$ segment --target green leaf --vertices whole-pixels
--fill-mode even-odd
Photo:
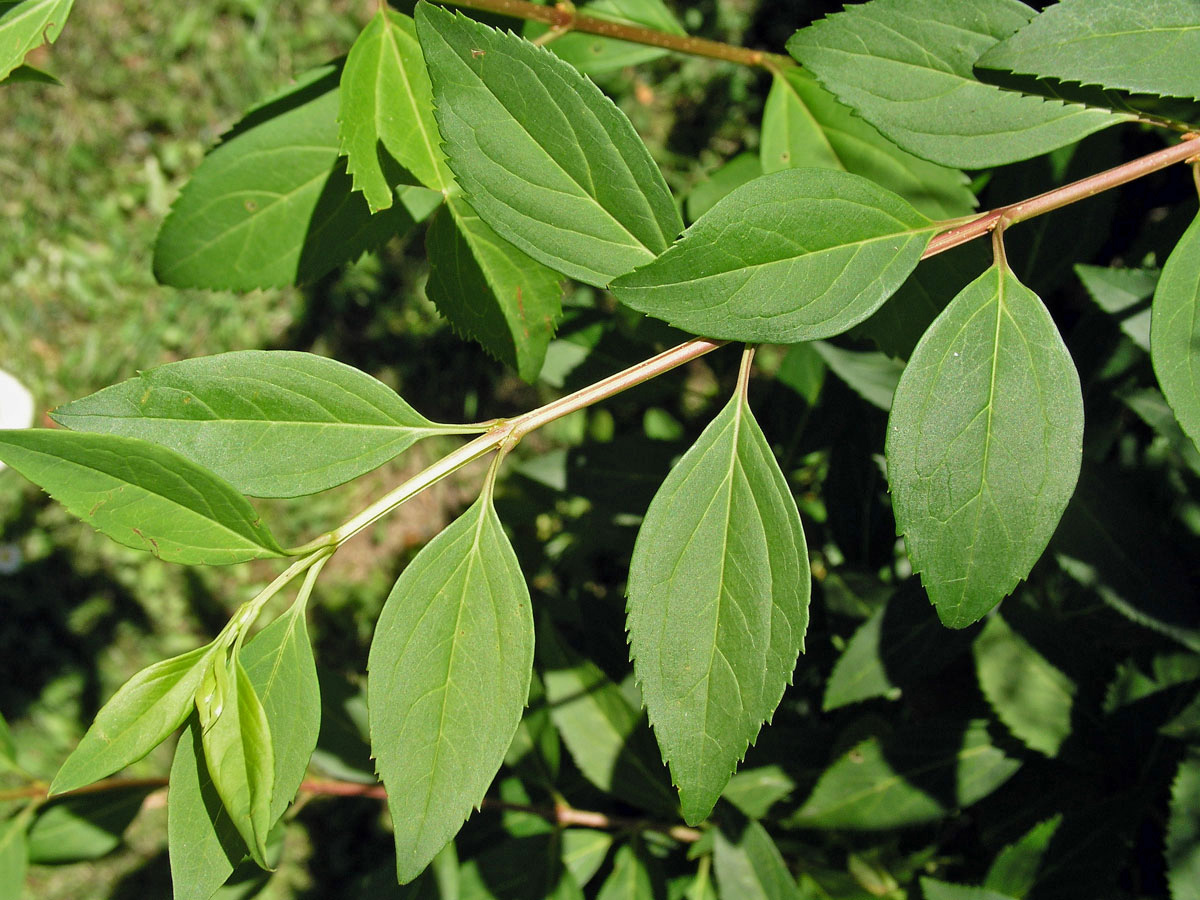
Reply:
[[[1038,298],[1003,267],[993,266],[952,300],[918,344],[897,388],[889,421],[886,454],[898,530],[906,539],[909,555],[943,623],[959,629],[979,619],[1016,586],[1042,554],[1074,490],[1081,460],[1083,409],[1078,374],[1049,313]]]
[[[1119,319],[1121,330],[1140,348],[1147,351],[1151,350],[1150,337],[1151,313],[1149,309],[1139,309],[1141,302],[1153,295],[1160,276],[1160,271],[1155,269],[1127,269],[1078,264],[1073,268],[1089,295],[1101,309]]]
[[[678,805],[652,736],[640,712],[632,707],[621,691],[594,663],[581,657],[562,643],[549,620],[542,620],[537,633],[538,658],[543,667],[543,680],[551,716],[574,761],[586,778],[599,788],[637,807],[669,817],[678,816]]]
[[[1200,752],[1194,750],[1181,762],[1171,792],[1170,811],[1167,825],[1165,854],[1167,870],[1167,877],[1173,900],[1184,900],[1200,893]]]
[[[58,86],[62,86],[61,82],[55,77],[46,72],[27,65],[19,65],[8,76],[0,80],[0,84],[29,83],[48,84]]]
[[[27,832],[29,825],[29,811],[24,811],[0,823],[0,900],[20,900],[24,891],[25,876],[28,863]]]
[[[985,722],[927,722],[884,738],[870,737],[850,749],[825,770],[803,807],[786,822],[793,827],[880,830],[909,826],[937,820],[988,795],[1016,772],[1020,765],[992,743]]]
[[[1200,99],[1200,76],[1190,61],[1200,55],[1200,16],[1191,0],[1061,0],[1002,42],[989,49],[975,63],[980,67],[1138,93]]]
[[[1200,216],[1188,228],[1166,261],[1154,295],[1150,339],[1151,357],[1160,386],[1180,425],[1191,440],[1200,448],[1200,352],[1197,348],[1200,343]]]
[[[925,900],[1014,900],[1010,897],[985,888],[951,883],[927,877],[920,877],[920,883]]]
[[[550,268],[598,287],[661,254],[683,226],[661,173],[625,115],[587,79],[547,50],[423,2],[416,9],[417,29],[433,85],[436,116],[450,165],[472,208],[502,237]]]
[[[858,176],[832,170],[792,168],[761,177],[733,191],[698,220],[663,256],[614,282],[611,289],[621,302],[694,334],[739,341],[789,343],[832,336],[867,318],[901,285],[918,261],[938,227],[898,196]]]
[[[813,348],[831,370],[856,393],[869,403],[885,411],[890,410],[893,396],[904,367],[904,363],[880,352],[846,350],[823,341],[812,342]]]
[[[990,866],[983,887],[1013,897],[1025,897],[1037,883],[1039,871],[1051,841],[1062,821],[1063,816],[1059,815],[1040,823],[1032,828],[1018,840],[1003,849],[995,858]]]
[[[626,67],[642,65],[668,54],[666,49],[569,30],[546,45],[557,56],[569,63],[582,73],[590,75],[602,74]],[[682,35],[686,33],[675,17],[659,0],[595,0],[576,9],[582,14],[616,22],[640,25],[671,34]],[[548,27],[536,22],[527,22],[524,35],[532,41],[549,31]]]
[[[960,171],[936,165],[902,150],[826,91],[804,69],[792,68],[775,75],[763,114],[761,148],[763,172],[768,173],[788,168],[815,167],[843,170],[860,175],[901,196],[921,212],[933,218],[947,219],[968,214],[977,206],[965,175]]]
[[[933,678],[967,648],[971,634],[967,632],[946,633],[931,610],[922,590],[910,588],[911,580],[890,598],[887,603],[857,629],[836,662],[825,686],[823,709],[827,711],[875,697],[898,698],[906,684],[922,679]]]
[[[215,646],[210,644],[176,657],[153,664],[133,676],[100,710],[90,728],[59,770],[51,785],[50,794],[56,794],[77,789],[107,776],[144,757],[183,723],[192,707],[193,698],[207,670]]]
[[[68,797],[51,803],[40,810],[28,833],[29,861],[36,864],[59,864],[98,859],[120,846],[123,833],[138,813],[150,789],[143,787]]]
[[[275,767],[271,733],[264,708],[241,661],[235,657],[229,664],[218,656],[196,696],[204,757],[211,780],[233,825],[237,829],[255,862],[264,869],[270,868],[266,858],[266,839],[271,827]]]
[[[12,767],[17,764],[16,749],[8,724],[2,713],[0,713],[0,762]]]
[[[795,782],[780,766],[772,764],[751,769],[744,769],[734,774],[722,794],[722,798],[730,803],[747,816],[753,818],[765,818],[774,804],[790,795],[796,787]]]
[[[0,459],[45,490],[76,516],[123,545],[149,551],[165,561],[191,564],[219,565],[284,555],[280,547],[247,500],[219,477],[171,450],[135,438],[45,429],[0,431]]]
[[[530,685],[534,637],[529,595],[515,555],[492,506],[489,491],[464,514],[427,544],[400,575],[379,618],[369,656],[368,699],[372,745],[381,777],[387,789],[397,852],[397,870],[401,884],[413,880],[457,831],[474,806],[478,806],[503,759],[519,723]]]
[[[711,172],[691,190],[686,199],[686,209],[689,222],[697,220],[722,199],[735,189],[764,174],[759,155],[747,152],[743,152],[735,156]]]
[[[560,832],[563,865],[581,888],[586,886],[600,868],[613,842],[612,836],[606,832],[597,830],[577,828],[567,828]]]
[[[21,64],[27,54],[44,43],[52,43],[56,41],[73,6],[74,0],[24,0],[24,2],[12,2],[0,3],[0,81],[2,81]]]
[[[763,722],[770,719],[792,675],[807,625],[810,581],[806,544],[796,505],[772,452],[740,390],[674,467],[654,497],[641,526],[631,560],[628,584],[628,631],[635,671],[658,742],[679,791],[685,820],[693,825],[707,816]]]
[[[801,900],[801,895],[774,842],[760,823],[740,816],[728,815],[714,834],[714,872],[721,897],[743,900]]]
[[[305,775],[321,725],[319,685],[302,606],[297,605],[259,632],[245,647],[240,657],[254,690],[261,699],[273,745],[274,777],[271,805],[271,823],[278,821],[295,795]],[[175,900],[207,900],[225,883],[246,854],[246,846],[222,804],[204,760],[199,722],[193,718],[180,738],[171,771],[168,799],[168,842]]]
[[[1062,743],[1071,733],[1071,716],[1076,685],[1008,625],[999,615],[994,615],[974,642],[976,669],[981,690],[998,717],[1014,735],[1031,748],[1049,756],[1055,756]]]
[[[535,382],[561,314],[562,278],[496,234],[460,196],[452,196],[445,207],[434,217],[425,240],[431,270],[425,292],[458,332],[470,336],[495,358],[514,368],[525,381]]]
[[[441,139],[434,120],[432,90],[412,18],[381,6],[376,16],[363,29],[347,57],[340,84],[339,133],[342,153],[348,157],[347,172],[353,176],[355,189],[363,191],[372,212],[392,206],[392,180],[381,164],[380,153],[388,153],[426,187],[441,192],[454,183],[439,147]]]
[[[618,848],[614,856],[613,869],[601,887],[596,900],[655,900],[656,894],[650,873],[643,858],[633,843],[627,843]]]
[[[249,111],[223,143],[207,155],[184,188],[159,232],[154,255],[154,272],[159,281],[172,286],[246,290],[310,282],[399,233],[407,231],[441,202],[440,194],[415,187],[397,188],[398,205],[373,217],[363,197],[355,193],[339,154],[337,115],[339,106],[338,67],[328,66],[307,75],[286,92]],[[398,185],[406,174],[398,171],[390,181]]]
[[[831,15],[794,35],[786,47],[827,89],[902,148],[941,165],[969,168],[986,168],[1036,156],[1073,142],[1086,135],[1132,118],[1000,89],[977,81],[971,67],[982,53],[1027,23],[1034,12],[1018,0],[874,0]]]
[[[125,435],[163,445],[208,468],[246,494],[263,497],[292,497],[323,491],[372,470],[427,436],[439,433],[459,433],[462,429],[434,424],[422,416],[385,385],[361,371],[331,359],[301,352],[248,350],[178,361],[143,372],[139,376],[58,408],[51,416],[63,426],[79,431]]]

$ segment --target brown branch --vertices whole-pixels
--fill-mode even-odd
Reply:
[[[452,5],[496,13],[546,24],[556,31],[577,31],[750,66],[766,68],[773,71],[794,66],[796,62],[787,56],[738,46],[691,36],[674,34],[636,25],[627,24],[578,13],[570,3],[545,6],[521,0],[444,0]]]

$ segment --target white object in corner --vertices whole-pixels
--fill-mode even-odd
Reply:
[[[15,429],[32,427],[34,419],[34,402],[31,393],[16,378],[0,369],[0,429]],[[0,469],[5,468],[4,464],[0,461]]]

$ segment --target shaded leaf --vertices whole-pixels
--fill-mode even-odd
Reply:
[[[21,900],[24,889],[25,876],[28,863],[27,832],[30,816],[27,810],[0,823],[0,900]]]
[[[990,866],[983,887],[1013,897],[1025,897],[1036,884],[1043,859],[1062,820],[1062,816],[1056,816],[1033,827],[1017,841],[1004,848],[995,858]]]
[[[1133,342],[1146,351],[1150,351],[1150,310],[1137,308],[1142,301],[1152,296],[1160,276],[1159,269],[1128,269],[1076,264],[1074,269],[1091,298],[1106,312],[1119,318],[1121,329]]]
[[[873,0],[869,3],[851,6],[800,31],[789,40],[787,48],[827,89],[898,145],[926,159],[947,166],[982,168],[1030,158],[1073,142],[1090,133],[1132,118],[1000,89],[976,80],[971,67],[983,52],[1027,23],[1034,11],[1016,0]]]
[[[882,830],[935,821],[988,795],[1013,775],[1021,762],[1007,757],[988,737],[986,722],[974,721],[964,723],[924,722],[919,726],[884,738],[870,737],[846,752],[825,770],[803,807],[787,821],[790,826],[866,830]]]
[[[624,114],[587,79],[547,50],[422,2],[416,9],[417,28],[433,85],[437,119],[450,165],[472,208],[502,237],[547,266],[585,283],[601,286],[661,253],[683,227],[662,175]]]
[[[87,732],[59,770],[50,788],[51,795],[79,788],[112,774],[145,756],[183,723],[191,709],[194,696],[206,672],[214,647],[210,644],[176,657],[153,664],[133,676],[101,709]]]
[[[432,211],[441,200],[440,194],[415,187],[397,188],[399,203],[384,213],[372,217],[364,197],[354,192],[343,161],[339,161],[337,66],[328,66],[308,74],[286,92],[250,111],[217,148],[210,152],[188,181],[159,232],[154,255],[154,273],[160,282],[174,286],[240,290],[283,286],[313,280],[409,228]],[[404,173],[397,173],[390,183],[399,184]]]
[[[141,372],[139,376],[58,408],[51,417],[73,430],[124,435],[163,445],[208,468],[246,494],[263,497],[290,497],[314,493],[341,484],[388,461],[422,438],[438,433],[460,433],[463,429],[431,423],[385,385],[365,373],[331,359],[301,352],[246,350],[184,360]]]
[[[1190,0],[1060,0],[1011,36],[988,50],[975,62],[978,67],[1006,70],[1034,76],[1140,93],[1200,99],[1200,77],[1189,61],[1200,55],[1200,14]]]
[[[555,55],[567,61],[582,73],[593,75],[605,73],[629,66],[642,65],[668,54],[666,49],[608,38],[594,34],[571,31],[557,37],[547,45]],[[681,35],[685,32],[673,14],[658,0],[596,0],[578,8],[579,12],[589,16],[618,22],[640,25],[671,34]],[[547,32],[548,28],[540,23],[527,22],[525,35],[533,41]]]
[[[486,492],[473,506],[422,549],[397,580],[378,620],[370,652],[368,687],[371,741],[393,821],[399,879],[403,884],[416,877],[480,802],[501,763],[516,731],[529,690],[533,650],[533,625],[528,590],[513,551]]]
[[[460,872],[458,900],[582,900],[583,892],[560,860],[557,836],[552,832],[500,841],[464,863]]]
[[[441,139],[434,120],[432,91],[412,18],[382,6],[357,38],[346,60],[340,83],[339,135],[341,152],[348,157],[347,172],[353,176],[355,189],[363,191],[372,212],[392,206],[392,180],[381,165],[380,152],[388,153],[427,188],[443,192],[454,183],[439,147]]]
[[[995,265],[962,291],[940,315],[915,349],[896,391],[888,427],[887,460],[898,531],[905,537],[910,557],[944,625],[961,628],[977,620],[1016,586],[1042,554],[1074,490],[1081,459],[1083,408],[1078,373],[1044,304],[1006,269]]]
[[[265,711],[240,659],[234,658],[228,667],[223,659],[213,660],[212,667],[196,696],[204,759],[213,785],[232,823],[242,838],[255,862],[264,869],[270,868],[266,858],[267,835],[272,825],[272,797],[275,767],[272,739]]]
[[[760,823],[737,815],[726,815],[714,834],[714,872],[721,897],[743,900],[800,900],[801,895],[774,842]]]
[[[823,341],[812,342],[813,348],[831,370],[856,393],[869,403],[885,411],[890,410],[893,396],[901,375],[905,367],[904,363],[880,352],[847,350]]]
[[[748,152],[743,152],[735,156],[713,171],[703,180],[696,184],[687,196],[686,208],[689,221],[697,220],[717,203],[735,189],[764,174],[759,156]]]
[[[46,43],[56,42],[73,7],[74,0],[19,0],[15,2],[0,3],[0,81],[4,80],[19,66],[30,51]]]
[[[48,84],[58,86],[62,86],[61,82],[51,74],[27,65],[19,65],[8,76],[0,80],[0,84],[29,83]]]
[[[586,886],[600,868],[613,842],[613,836],[603,831],[578,828],[566,828],[559,833],[562,853],[562,862],[575,881],[581,888]]]
[[[774,804],[790,795],[796,786],[791,777],[778,765],[769,765],[751,769],[743,769],[732,776],[721,796],[748,817],[757,819],[765,817]]]
[[[1171,792],[1170,810],[1166,831],[1166,843],[1165,852],[1168,882],[1173,900],[1184,900],[1200,893],[1200,754],[1193,750],[1180,764]]]
[[[120,544],[151,552],[164,561],[188,564],[221,565],[284,555],[282,550],[245,497],[215,475],[171,450],[141,440],[121,436],[46,429],[0,431],[0,458],[55,498],[72,513]]]
[[[640,712],[626,700],[619,686],[614,683],[591,661],[583,658],[564,645],[548,620],[543,620],[538,628],[537,645],[551,717],[580,771],[598,788],[636,806],[669,817],[678,815],[676,799],[652,736]]]
[[[1071,733],[1071,716],[1076,687],[1074,682],[1053,665],[998,615],[993,615],[974,643],[976,670],[981,690],[998,717],[1014,735],[1031,748],[1049,756],[1056,755],[1061,744]]]
[[[921,212],[933,218],[947,219],[969,214],[977,204],[966,184],[966,176],[960,171],[936,165],[902,150],[823,88],[807,71],[797,67],[775,74],[763,114],[761,152],[763,171],[768,173],[787,168],[814,167],[837,169],[860,175],[901,196]]]
[[[2,713],[0,713],[0,762],[12,766],[16,766],[16,747],[12,737],[10,729],[7,722]]]
[[[597,900],[654,900],[656,895],[650,873],[644,860],[633,843],[627,843],[619,847],[614,856],[613,869],[602,885],[597,896]]]
[[[460,196],[453,196],[432,221],[425,242],[431,270],[425,292],[456,330],[476,340],[490,355],[516,370],[525,381],[536,381],[561,314],[561,277],[498,236]]]
[[[904,685],[922,678],[933,678],[968,647],[970,632],[946,632],[930,609],[924,593],[911,580],[890,598],[887,603],[857,629],[836,662],[825,686],[823,709],[827,711],[874,697],[898,698]]]
[[[145,787],[73,796],[51,803],[40,810],[28,833],[29,861],[36,864],[61,864],[97,859],[107,854],[120,845],[123,833],[138,813],[150,789]]]
[[[920,877],[920,883],[925,900],[1014,900],[1010,897],[985,888],[951,883],[927,877]]]
[[[1191,440],[1200,448],[1200,216],[1188,228],[1166,261],[1154,295],[1150,339],[1151,357],[1160,386],[1181,427]]]
[[[738,341],[787,343],[833,336],[868,317],[898,288],[915,266],[938,227],[901,198],[863,178],[835,170],[789,169],[760,177],[733,191],[699,219],[658,259],[615,281],[610,289],[625,304],[695,334]]]
[[[739,390],[667,476],[645,515],[633,553],[628,582],[628,631],[635,671],[664,758],[679,789],[685,820],[694,824],[707,816],[749,744],[774,711],[791,677],[807,626],[810,582],[806,545],[795,502],[762,431]]]

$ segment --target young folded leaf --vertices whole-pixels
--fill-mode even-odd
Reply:
[[[273,745],[274,777],[270,820],[277,823],[295,795],[305,775],[320,729],[320,698],[316,671],[302,607],[295,607],[251,638],[240,655],[253,688],[261,699]],[[246,854],[246,846],[221,803],[205,763],[198,719],[193,717],[180,737],[171,771],[167,806],[169,851],[175,900],[208,900],[223,885]]]
[[[610,289],[622,303],[694,334],[736,341],[790,343],[835,336],[868,317],[906,280],[939,227],[900,197],[862,177],[834,170],[808,168],[784,170],[755,179],[731,192],[688,228],[679,241],[654,261],[614,281]]]
[[[272,823],[272,796],[275,767],[271,733],[264,709],[241,661],[235,657],[230,663],[221,654],[214,658],[205,679],[196,696],[196,706],[202,734],[203,753],[210,777],[230,820],[241,836],[255,862],[264,869],[270,868],[266,858],[266,839]]]
[[[1200,74],[1193,62],[1200,54],[1200,11],[1192,0],[1061,0],[1034,18],[1030,23],[983,54],[975,64],[980,67],[1006,70],[1022,74],[1139,93],[1200,99]]]
[[[38,485],[86,523],[124,545],[151,552],[164,561],[195,565],[220,565],[285,555],[248,500],[213,473],[171,450],[138,439],[106,434],[89,434],[59,430],[37,429],[0,431],[0,459]]]
[[[362,196],[354,192],[340,157],[337,117],[339,67],[327,66],[301,77],[289,90],[249,111],[222,144],[209,153],[183,189],[161,229],[154,250],[154,273],[160,282],[177,287],[247,290],[310,282],[399,233],[409,230],[441,202],[440,194],[418,187],[396,186],[397,204],[374,216]],[[399,185],[409,176],[401,170],[391,173],[390,184]]]
[[[400,883],[412,881],[459,829],[473,807],[478,806],[504,758],[520,720],[530,686],[534,636],[529,594],[515,555],[485,490],[478,501],[420,551],[396,581],[378,621],[368,660],[368,700],[372,749],[387,792],[397,854],[397,872]]]
[[[628,631],[634,667],[658,742],[679,791],[685,821],[696,824],[708,815],[746,749],[775,710],[792,675],[807,627],[810,579],[806,546],[795,500],[741,389],[670,472],[649,507],[635,543],[628,581]]]
[[[1169,256],[1155,290],[1152,308],[1150,339],[1151,357],[1160,386],[1181,427],[1196,446],[1200,448],[1200,217],[1196,217]]]
[[[434,120],[432,90],[412,19],[381,5],[376,16],[365,27],[347,56],[340,83],[339,135],[342,153],[348,157],[347,172],[353,176],[355,190],[362,190],[373,213],[393,204],[392,181],[381,165],[380,153],[388,153],[426,187],[441,192],[454,183],[439,146],[441,139]]]
[[[434,218],[427,232],[426,246],[430,270],[425,292],[455,329],[477,340],[490,355],[512,367],[528,383],[536,380],[561,313],[562,278],[495,233],[459,195],[453,195]]]
[[[683,227],[664,178],[628,119],[595,85],[546,49],[422,2],[416,8],[417,31],[432,80],[437,120],[449,163],[471,206],[492,229],[535,259],[575,279],[600,287],[662,253]]]
[[[164,445],[216,473],[242,492],[259,497],[292,497],[315,493],[340,484],[377,467],[426,437],[440,433],[455,434],[473,430],[436,424],[415,411],[391,389],[362,371],[328,358],[301,352],[250,350],[182,360],[142,372],[138,376],[56,409],[51,417],[72,430],[125,435]]]
[[[1002,265],[995,265],[964,289],[936,319],[914,351],[897,387],[889,420],[886,456],[898,532],[905,538],[909,555],[944,625],[960,629],[978,620],[1026,577],[1048,543],[1075,488],[1082,456],[1083,405],[1078,373],[1052,319],[1040,299]]]
[[[1000,89],[976,80],[971,67],[982,53],[1029,22],[1034,10],[1017,0],[876,0],[851,6],[794,34],[786,49],[830,91],[898,145],[930,161],[954,167],[981,168],[1026,159],[1066,145],[1096,131],[1133,118]]]
[[[50,794],[63,793],[89,784],[107,776],[142,758],[180,726],[188,716],[197,690],[217,649],[210,644],[181,655],[155,664],[136,674],[102,707],[88,731],[57,773],[50,787]]]

